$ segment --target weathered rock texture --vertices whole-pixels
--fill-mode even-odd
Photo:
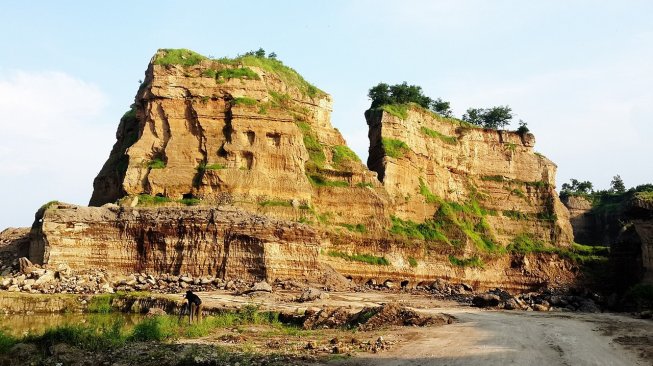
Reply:
[[[33,228],[33,235],[39,239],[32,244],[45,250],[34,250],[30,259],[38,263],[45,263],[53,267],[62,264],[70,264],[77,270],[105,268],[118,273],[159,273],[188,274],[195,276],[214,275],[223,278],[237,278],[249,280],[288,277],[308,278],[317,276],[319,268],[317,260],[319,245],[315,238],[315,231],[308,226],[288,221],[279,221],[224,208],[201,207],[179,208],[174,207],[158,208],[123,208],[115,206],[97,208],[58,204],[43,212],[42,225]]]
[[[571,214],[575,237],[577,242],[589,245],[600,245],[610,247],[610,257],[614,283],[612,285],[618,290],[624,290],[634,283],[642,280],[649,283],[653,283],[653,200],[644,193],[625,194],[619,202],[612,202],[595,207],[584,197],[571,196],[565,197],[564,204],[568,207]]]
[[[434,218],[442,206],[442,202],[468,203],[481,209],[480,217],[488,223],[483,234],[492,241],[508,244],[517,236],[524,235],[551,245],[567,246],[574,240],[567,209],[561,204],[555,191],[555,164],[543,156],[533,152],[534,136],[530,134],[475,128],[457,121],[441,117],[417,107],[409,107],[405,118],[378,110],[371,110],[365,113],[370,129],[370,149],[368,164],[381,178],[395,206],[395,215],[405,220],[423,221]],[[387,145],[402,144],[394,153]]]
[[[440,277],[469,282],[480,288],[498,286],[520,290],[569,282],[574,278],[570,264],[555,255],[506,255],[504,248],[520,238],[544,246],[566,246],[573,241],[567,213],[553,189],[555,165],[532,151],[533,135],[470,128],[411,107],[404,120],[382,111],[371,111],[366,114],[370,128],[370,171],[346,146],[343,137],[330,123],[331,97],[306,83],[297,73],[268,59],[242,58],[228,62],[202,58],[188,66],[162,62],[170,53],[163,49],[152,59],[132,109],[121,119],[112,153],[94,182],[93,196],[90,208],[56,205],[37,214],[30,254],[32,261],[53,265],[65,262],[76,268],[104,267],[124,274],[136,271],[267,279],[299,277],[318,279],[331,269],[358,281],[392,281],[414,285]],[[402,140],[408,147],[393,158],[383,142],[388,139]],[[424,231],[419,222],[431,227]]]
[[[343,136],[330,124],[331,98],[318,90],[310,95],[298,85],[284,82],[279,74],[256,66],[248,67],[259,77],[222,79],[211,76],[217,71],[239,69],[235,66],[207,59],[194,66],[160,65],[155,62],[167,51],[159,51],[148,67],[144,83],[137,95],[133,109],[123,117],[117,132],[117,141],[108,160],[96,179],[90,205],[97,206],[128,196],[143,194],[160,195],[174,199],[197,197],[208,203],[227,203],[291,219],[298,219],[307,215],[310,208],[328,215],[333,222],[360,222],[378,227],[376,218],[386,217],[381,197],[384,193],[374,174],[355,158],[334,158],[334,152],[347,147]],[[327,181],[336,181],[346,186],[336,188],[311,184],[309,176]],[[266,203],[292,202],[303,211],[276,206],[272,211]],[[150,166],[153,161],[159,161],[166,166],[158,169]]]

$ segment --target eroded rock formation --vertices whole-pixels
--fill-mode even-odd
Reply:
[[[330,122],[331,98],[276,60],[247,56],[232,60],[212,60],[187,51],[160,50],[152,59],[132,109],[122,117],[111,155],[94,181],[93,196],[89,208],[58,204],[41,211],[32,230],[31,260],[50,265],[65,263],[78,268],[104,267],[117,272],[164,272],[258,279],[308,278],[316,280],[330,269],[357,281],[390,281],[410,286],[439,277],[473,283],[476,288],[503,287],[518,290],[569,283],[574,279],[573,265],[555,254],[506,254],[515,243],[549,247],[566,247],[573,241],[567,212],[554,191],[555,164],[533,152],[533,135],[475,128],[408,106],[400,118],[381,109],[365,113],[370,129],[370,170],[363,165]],[[172,54],[182,56],[175,62],[169,62]]]

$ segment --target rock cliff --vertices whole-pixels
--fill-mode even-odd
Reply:
[[[470,282],[481,289],[498,286],[520,290],[572,282],[576,266],[556,254],[532,253],[523,248],[564,248],[573,241],[568,213],[554,192],[555,164],[533,151],[534,135],[474,128],[456,120],[449,120],[412,106],[399,106],[399,115],[380,109],[366,112],[371,143],[367,169],[330,122],[331,98],[278,60],[247,55],[232,59],[210,59],[187,50],[159,50],[151,60],[132,107],[121,119],[112,152],[93,184],[92,208],[57,204],[40,211],[32,231],[31,260],[50,265],[66,263],[77,268],[103,267],[118,272],[164,272],[258,279],[299,278],[316,279],[333,269],[356,281],[393,281],[413,285],[438,278]]]

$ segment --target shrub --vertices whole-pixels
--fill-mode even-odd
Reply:
[[[162,169],[166,167],[166,162],[158,158],[157,158],[150,161],[147,166],[151,169]]]
[[[363,188],[367,187],[372,188],[375,186],[371,183],[367,182],[360,182],[356,184],[356,187]]]
[[[528,214],[519,211],[511,210],[506,210],[502,211],[503,216],[508,217],[515,220],[528,220],[529,218]]]
[[[52,200],[44,204],[39,209],[44,211],[55,205],[59,204],[60,202],[56,200]]]
[[[382,138],[382,144],[385,152],[387,156],[394,158],[399,158],[404,156],[410,149],[406,143],[400,140],[388,138]]]
[[[139,194],[138,204],[141,205],[145,206],[150,205],[154,205],[171,202],[173,201],[170,198],[161,196],[154,196],[147,194],[141,194],[140,196]]]
[[[361,233],[365,233],[367,232],[366,227],[362,224],[355,224],[357,225],[342,223],[340,224],[338,224],[338,225],[343,227],[350,231],[355,232]]]

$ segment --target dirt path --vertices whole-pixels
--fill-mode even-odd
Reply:
[[[383,366],[402,365],[571,365],[653,365],[653,322],[609,314],[583,314],[489,311],[456,308],[452,309],[434,309],[430,311],[447,313],[457,317],[460,322],[446,326],[408,330],[402,337],[407,340],[399,346],[384,353],[350,360],[347,365],[378,365]]]
[[[329,299],[306,303],[292,303],[293,293],[280,292],[270,296],[250,299],[221,293],[206,293],[204,298],[213,305],[228,307],[239,306],[249,303],[255,303],[270,309],[297,311],[314,306],[344,306],[353,309],[395,301],[427,313],[446,313],[454,316],[459,320],[455,324],[439,327],[413,328],[395,328],[389,331],[386,337],[399,343],[389,350],[375,355],[363,354],[339,363],[345,365],[391,366],[396,365],[592,365],[653,365],[653,321],[641,320],[622,315],[604,313],[594,314],[552,312],[490,311],[460,306],[453,302],[437,300],[425,295],[413,295],[401,293],[367,292],[363,293],[347,292],[330,293]]]

